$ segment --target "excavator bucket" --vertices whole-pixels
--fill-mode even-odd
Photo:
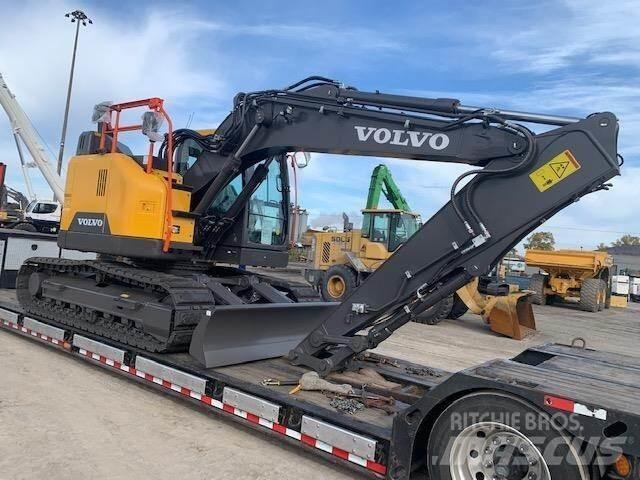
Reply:
[[[226,305],[216,307],[212,315],[199,323],[193,334],[190,346],[190,354],[207,368],[223,366],[276,357],[285,355],[296,346],[328,316],[340,304],[332,302],[309,302],[307,303],[281,303]]]
[[[532,334],[536,329],[535,319],[528,293],[510,293],[509,295],[503,296],[493,297],[489,303],[483,314],[485,321],[489,324],[492,331],[513,338],[517,340],[521,340]]]

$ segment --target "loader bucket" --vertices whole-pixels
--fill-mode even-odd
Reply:
[[[532,307],[530,302],[528,293],[511,293],[506,296],[494,297],[495,301],[492,306],[484,312],[484,316],[492,331],[513,338],[517,340],[521,340],[534,333],[536,326]]]
[[[199,323],[193,334],[190,346],[190,355],[207,368],[217,367],[282,356],[295,347],[325,319],[340,304],[332,302],[311,302],[307,303],[285,303],[251,304],[217,306],[212,315]]]

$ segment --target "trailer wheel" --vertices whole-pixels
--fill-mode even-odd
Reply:
[[[546,275],[538,274],[533,274],[531,277],[529,286],[528,290],[535,292],[531,296],[531,302],[538,305],[546,305],[547,301],[547,297],[545,293],[547,282],[548,277]]]
[[[459,318],[463,315],[468,311],[468,307],[460,298],[456,292],[453,296],[453,305],[448,317],[450,319],[455,319]]]
[[[37,228],[33,225],[29,223],[20,223],[13,227],[16,230],[18,230],[30,232],[37,232]]]
[[[452,309],[454,301],[453,295],[446,297],[413,318],[412,321],[416,323],[432,325],[438,324],[448,317]]]
[[[321,293],[324,300],[327,301],[340,302],[346,298],[357,286],[357,279],[354,271],[349,267],[345,265],[332,265],[325,273],[322,279],[321,288]]]
[[[466,396],[454,402],[438,417],[429,436],[428,445],[429,472],[431,480],[458,480],[525,479],[548,480],[554,479],[593,480],[589,474],[590,466],[576,449],[568,435],[557,427],[544,412],[516,397],[499,393],[481,392]]]
[[[599,311],[606,301],[606,285],[604,281],[596,278],[591,278],[583,281],[580,293],[579,305],[582,311],[595,312]]]

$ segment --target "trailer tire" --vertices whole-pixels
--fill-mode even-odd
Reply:
[[[589,312],[597,312],[601,309],[601,305],[604,305],[605,301],[603,297],[603,291],[606,296],[606,285],[604,281],[596,278],[591,278],[583,281],[580,291],[580,296],[579,305],[581,310]]]
[[[31,232],[37,232],[37,228],[33,225],[29,223],[20,223],[13,227],[13,229],[22,231]]]
[[[350,295],[357,286],[357,278],[355,272],[349,266],[343,265],[332,265],[325,273],[322,279],[320,288],[322,296],[325,301],[336,302],[342,302],[346,297]]]
[[[545,293],[546,286],[547,284],[548,276],[541,274],[532,274],[528,290],[535,292],[531,296],[531,303],[539,305],[547,305],[547,296]]]
[[[436,420],[428,438],[427,453],[429,476],[431,480],[464,480],[500,478],[536,478],[540,480],[560,479],[575,480],[596,480],[590,474],[592,459],[583,458],[564,431],[557,427],[545,412],[517,397],[497,392],[478,392],[463,397],[453,402]]]
[[[453,295],[446,297],[416,316],[412,320],[413,322],[421,324],[436,325],[440,323],[449,316],[453,306],[454,300]]]
[[[453,305],[448,317],[450,319],[458,319],[468,311],[468,307],[460,298],[456,292],[453,296]]]

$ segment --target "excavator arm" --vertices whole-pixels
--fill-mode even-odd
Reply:
[[[456,99],[432,99],[360,92],[321,78],[315,83],[301,82],[287,89],[237,95],[233,111],[212,138],[206,138],[207,150],[184,176],[185,183],[194,188],[195,213],[203,213],[212,200],[237,172],[266,158],[291,151],[302,151],[401,158],[467,164],[476,167],[457,178],[451,189],[451,199],[423,227],[339,306],[327,305],[316,328],[289,353],[293,364],[305,365],[323,374],[345,366],[353,356],[378,344],[411,319],[478,276],[488,273],[505,253],[552,215],[589,193],[607,187],[606,181],[619,174],[617,151],[618,121],[612,113],[597,113],[583,119],[542,115],[463,106]],[[536,123],[553,127],[537,135],[513,121]],[[305,316],[305,305],[293,305],[297,315]],[[318,303],[306,307],[318,313]],[[180,143],[179,130],[175,142]]]

